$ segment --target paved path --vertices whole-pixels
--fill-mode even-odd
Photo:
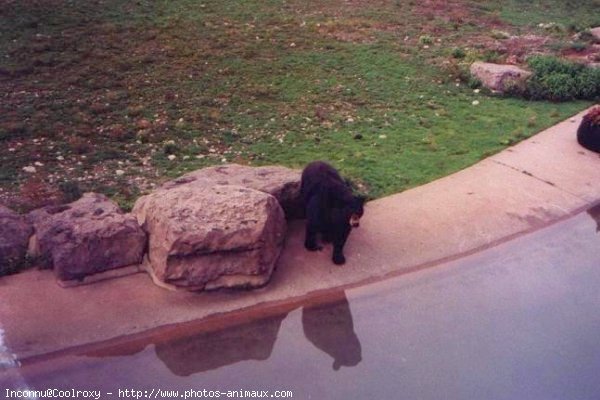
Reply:
[[[263,289],[247,292],[188,293],[169,291],[156,287],[144,273],[86,286],[64,289],[57,286],[50,271],[30,271],[0,280],[0,359],[3,346],[19,360],[33,359],[82,345],[109,340],[171,325],[234,311],[273,307],[336,287],[350,287],[423,268],[482,249],[557,221],[586,208],[600,200],[600,157],[576,144],[575,132],[583,112],[521,143],[460,172],[414,189],[369,203],[361,227],[351,235],[346,249],[347,264],[340,268],[330,263],[330,249],[317,253],[308,253],[302,248],[303,221],[290,224],[286,245],[271,283]]]

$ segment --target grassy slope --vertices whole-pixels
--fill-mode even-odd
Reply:
[[[0,198],[11,199],[18,193],[28,201],[14,204],[26,208],[46,199],[60,188],[103,191],[128,205],[153,182],[223,160],[252,164],[281,164],[298,167],[313,159],[329,159],[345,174],[359,182],[375,197],[400,191],[457,171],[588,106],[585,102],[556,104],[490,97],[459,84],[440,65],[453,46],[468,46],[471,36],[489,29],[468,19],[501,17],[518,24],[519,1],[512,1],[500,10],[490,2],[487,9],[467,3],[452,12],[458,16],[454,22],[441,15],[424,13],[417,2],[360,1],[344,2],[258,1],[130,1],[119,0],[72,2],[64,0],[15,2],[0,0],[0,143],[13,151],[0,153]],[[555,16],[553,8],[533,7],[531,21]],[[36,161],[43,164],[33,176],[21,170]],[[419,36],[427,36],[433,43],[425,49]],[[587,18],[589,9],[581,6],[581,16]]]

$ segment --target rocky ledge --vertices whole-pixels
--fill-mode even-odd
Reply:
[[[270,279],[283,245],[286,231],[286,219],[302,216],[300,193],[300,171],[279,167],[248,167],[233,164],[202,169],[165,183],[153,192],[138,199],[131,214],[123,213],[116,204],[104,196],[96,193],[85,193],[81,199],[69,204],[33,210],[26,218],[0,205],[0,275],[9,272],[28,257],[41,267],[52,268],[59,282],[64,286],[95,279],[87,278],[101,275],[116,276],[126,268],[133,271],[146,269],[158,285],[172,289],[203,290],[222,288],[254,288],[264,286]]]

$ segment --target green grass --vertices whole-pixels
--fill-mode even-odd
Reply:
[[[497,55],[474,39],[490,36],[486,21],[504,20],[501,31],[521,30],[517,2],[457,2],[429,11],[416,2],[377,2],[355,5],[339,0],[310,2],[271,0],[220,1],[172,0],[134,2],[119,0],[71,2],[66,0],[9,2],[0,0],[0,144],[11,151],[0,152],[0,201],[29,209],[37,202],[19,203],[18,198],[29,180],[41,178],[50,192],[64,182],[76,182],[78,190],[100,190],[129,208],[137,196],[163,180],[197,168],[226,161],[255,165],[280,164],[300,168],[312,159],[328,159],[374,198],[400,191],[458,171],[589,106],[589,102],[552,103],[526,101],[478,94],[465,83],[455,81],[469,61]],[[534,2],[526,9],[532,14],[522,20],[552,22],[557,11]],[[584,22],[594,1],[587,1],[573,12]],[[43,164],[34,178],[21,169],[37,161]]]
[[[600,8],[600,1],[596,0],[579,0],[566,2],[558,0],[508,0],[500,2],[493,2],[485,1],[483,3],[492,5],[497,11],[502,18],[508,22],[518,25],[523,25],[536,26],[541,23],[547,24],[553,22],[559,24],[566,29],[572,28],[583,29],[591,27],[600,26],[600,16],[598,12]]]

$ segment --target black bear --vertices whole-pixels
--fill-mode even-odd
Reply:
[[[363,214],[364,197],[353,195],[352,190],[341,177],[335,168],[323,161],[315,161],[307,165],[303,171],[301,179],[301,193],[305,209],[307,221],[306,225],[305,248],[311,251],[321,250],[323,248],[317,244],[317,234],[321,234],[323,242],[331,242],[333,246],[333,254],[332,259],[334,263],[340,265],[345,263],[345,258],[343,254],[343,248],[352,227],[359,227],[359,221]]]
[[[577,139],[580,145],[588,149],[596,152],[600,152],[600,107],[594,107],[591,111],[586,114],[583,118],[577,132]]]

